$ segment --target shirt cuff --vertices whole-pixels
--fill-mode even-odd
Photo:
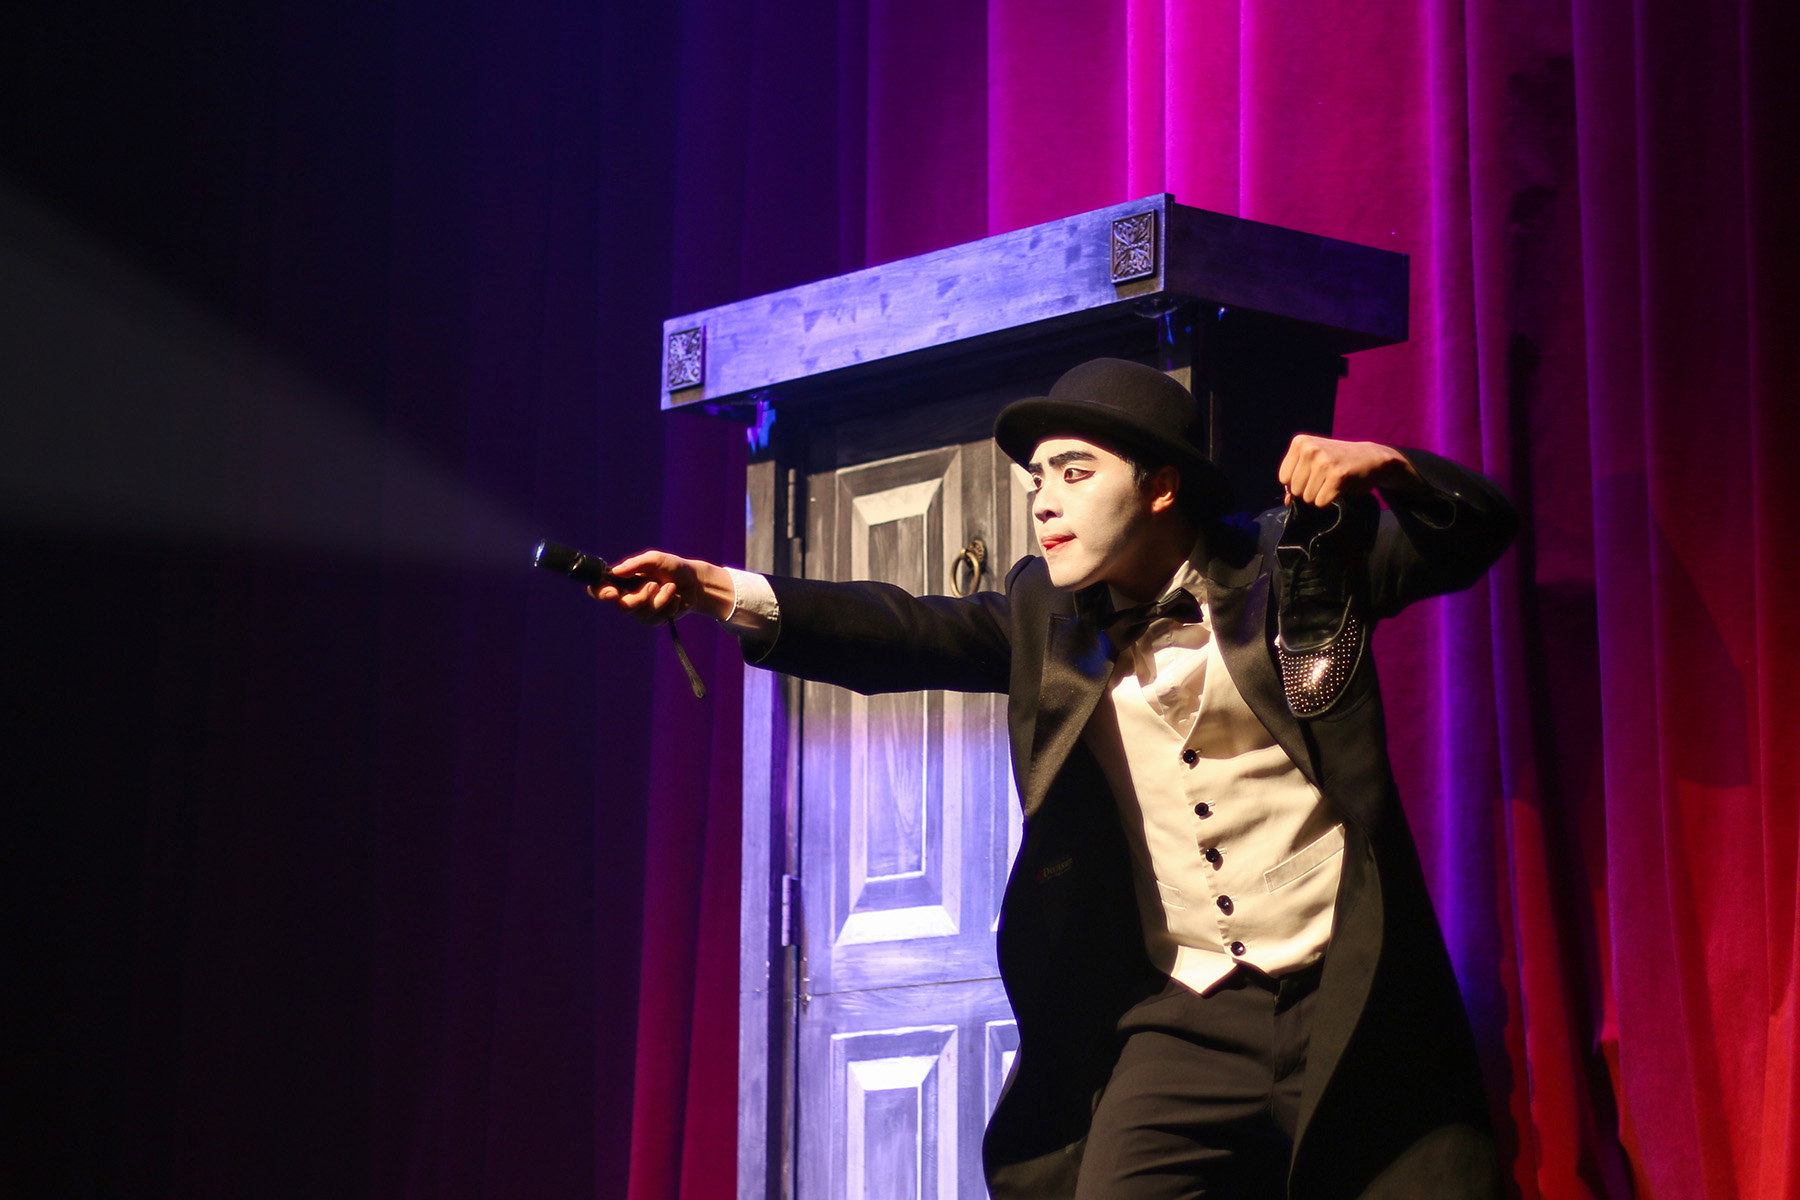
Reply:
[[[764,637],[772,635],[779,626],[779,605],[773,589],[764,575],[727,567],[732,580],[734,591],[734,607],[722,623],[731,632],[744,636]]]

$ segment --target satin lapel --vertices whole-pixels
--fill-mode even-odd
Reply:
[[[1234,684],[1259,720],[1313,785],[1319,786],[1317,770],[1296,718],[1288,708],[1269,642],[1268,623],[1271,577],[1267,572],[1257,572],[1255,559],[1248,568],[1234,570],[1221,564],[1209,576],[1209,600],[1221,655]]]
[[[1034,814],[1043,801],[1054,778],[1062,768],[1105,689],[1112,672],[1114,653],[1110,642],[1101,634],[1095,620],[1063,614],[1051,615],[1026,790],[1022,800],[1025,814]]]

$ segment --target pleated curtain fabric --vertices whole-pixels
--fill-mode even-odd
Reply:
[[[1662,0],[1360,0],[989,0],[697,0],[684,6],[673,291],[680,312],[1165,190],[1181,202],[1410,254],[1413,332],[1407,344],[1357,355],[1341,388],[1335,435],[1436,449],[1500,479],[1527,515],[1526,534],[1485,584],[1394,620],[1377,636],[1399,782],[1479,1038],[1513,1176],[1525,1197],[1791,1198],[1800,1195],[1800,1078],[1796,1077],[1797,760],[1785,683],[1800,666],[1792,609],[1800,528],[1787,477],[1796,449],[1795,26],[1783,5]],[[653,758],[675,768],[653,779],[632,1200],[732,1196],[735,974],[735,780],[721,778],[736,731],[712,730],[712,774],[675,752],[698,738],[681,678],[661,663]],[[737,546],[736,452],[721,434],[685,429],[670,438],[665,467],[668,541],[697,549]]]

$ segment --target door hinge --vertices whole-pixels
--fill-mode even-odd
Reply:
[[[800,879],[796,876],[784,873],[781,877],[780,892],[780,947],[792,946],[796,944],[793,922],[800,895]]]

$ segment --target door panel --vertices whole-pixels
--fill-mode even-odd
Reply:
[[[994,962],[997,909],[1021,827],[1005,741],[1004,697],[935,692],[868,697],[809,683],[803,703],[800,836],[804,965],[797,1034],[796,1151],[801,1200],[984,1197],[979,1161],[980,1135],[1011,1061],[1016,1034]],[[991,442],[982,441],[814,474],[808,479],[807,576],[882,580],[919,594],[948,592],[951,562],[973,538],[988,550],[983,587],[995,587],[1026,538],[1025,487]]]
[[[817,1199],[861,1196],[874,1200],[978,1200],[985,1195],[979,1149],[986,1119],[1010,1063],[1016,1035],[999,980],[993,978],[932,986],[923,996],[914,988],[857,990],[812,997],[801,1029],[802,1080],[797,1094],[798,1196]]]

